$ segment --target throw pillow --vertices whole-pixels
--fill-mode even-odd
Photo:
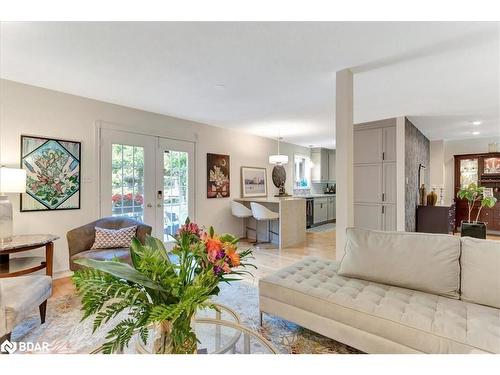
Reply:
[[[130,247],[131,242],[136,234],[137,226],[128,227],[119,229],[110,229],[95,227],[95,240],[93,245],[91,249],[121,248],[126,248]]]

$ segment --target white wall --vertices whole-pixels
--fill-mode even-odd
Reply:
[[[231,176],[231,197],[240,197],[240,166],[267,167],[269,194],[274,195],[276,191],[271,178],[272,166],[268,164],[268,156],[277,150],[276,141],[225,129],[84,98],[4,80],[0,80],[0,163],[7,166],[18,167],[20,162],[20,135],[25,134],[82,141],[82,168],[81,209],[66,211],[34,212],[20,212],[18,195],[11,196],[14,208],[14,232],[19,234],[24,233],[54,233],[62,238],[55,243],[55,272],[62,272],[68,269],[68,252],[65,236],[67,231],[96,219],[98,215],[98,176],[96,172],[97,156],[95,133],[95,121],[103,121],[137,129],[144,133],[181,139],[196,141],[196,220],[203,225],[213,225],[217,231],[242,234],[241,222],[231,217],[229,199],[206,199],[206,153],[230,154]],[[281,152],[288,155],[292,162],[294,153],[310,155],[308,148],[282,143]],[[286,165],[287,175],[287,191],[292,193],[293,163]],[[42,254],[42,250],[36,250],[37,253]]]
[[[430,141],[430,185],[426,188],[431,188],[435,186],[443,186],[444,184],[444,147],[444,140],[440,140],[436,141]]]
[[[454,199],[454,155],[477,153],[484,153],[488,152],[488,144],[496,142],[500,145],[500,137],[485,137],[480,138],[470,138],[462,140],[457,140],[437,141],[431,142],[431,160],[430,164],[431,174],[431,185],[442,185],[438,183],[441,169],[444,169],[444,200],[445,204],[451,204]],[[439,144],[442,141],[442,150]],[[435,175],[432,176],[433,170]]]

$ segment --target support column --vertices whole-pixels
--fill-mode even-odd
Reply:
[[[336,129],[336,229],[336,259],[339,260],[343,257],[346,237],[345,232],[347,227],[353,226],[354,222],[353,205],[353,74],[351,70],[346,69],[336,73],[336,119],[335,123]]]

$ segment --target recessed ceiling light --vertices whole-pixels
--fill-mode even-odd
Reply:
[[[477,121],[472,121],[471,124],[476,126],[481,124],[481,121],[475,120]]]
[[[220,90],[224,90],[225,89],[225,85],[223,84],[215,84],[215,88]]]
[[[481,133],[478,131],[474,131],[473,130],[472,135],[478,135]]]

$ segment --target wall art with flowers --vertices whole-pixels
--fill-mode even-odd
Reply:
[[[21,140],[21,168],[25,169],[27,174],[26,183],[26,193],[21,195],[21,212],[34,211],[57,210],[80,209],[81,161],[81,142],[22,135]]]
[[[224,155],[207,153],[207,198],[225,198],[230,197],[230,168],[229,155]]]

